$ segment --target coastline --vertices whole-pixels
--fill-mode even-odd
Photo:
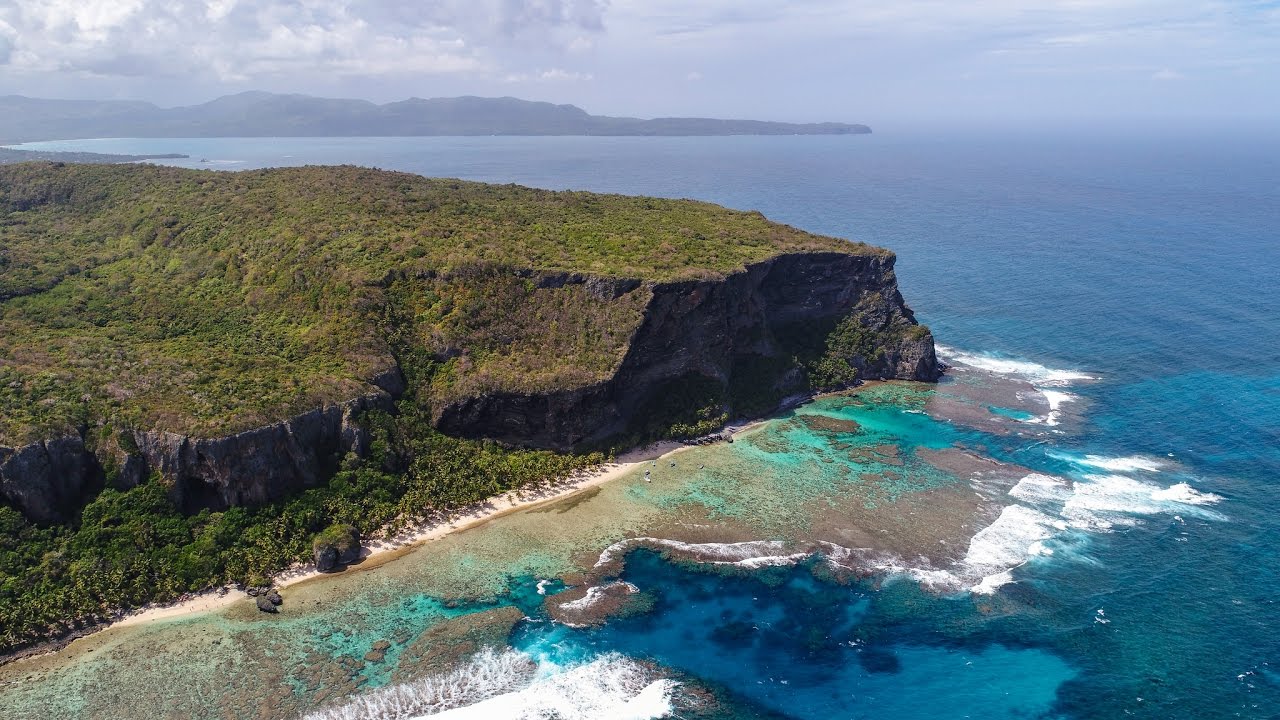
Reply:
[[[519,489],[485,500],[458,511],[445,520],[423,523],[407,529],[392,537],[371,542],[362,549],[360,561],[336,573],[321,573],[311,564],[295,566],[273,577],[271,585],[280,590],[320,578],[371,570],[391,561],[424,544],[480,525],[509,513],[572,496],[624,476],[644,463],[695,446],[688,443],[666,440],[628,451],[611,463],[606,463],[546,487],[523,491]],[[32,657],[61,651],[72,642],[112,629],[144,625],[206,612],[213,612],[251,598],[233,585],[207,590],[177,602],[143,607],[55,647],[25,656]],[[726,428],[735,434],[756,423]]]
[[[800,394],[784,398],[775,409],[764,415],[727,424],[709,435],[685,441],[663,440],[626,451],[615,459],[548,486],[530,490],[517,489],[489,498],[457,511],[444,520],[423,522],[402,531],[392,538],[375,540],[363,547],[360,560],[338,572],[321,573],[311,564],[296,565],[272,577],[270,585],[279,590],[321,578],[371,570],[399,558],[423,544],[478,526],[509,513],[573,496],[623,476],[647,462],[694,447],[727,441],[764,423],[782,413],[822,397],[857,391],[883,381],[863,381],[852,387],[832,392]],[[64,651],[78,641],[100,636],[108,630],[146,625],[224,609],[251,597],[233,584],[200,591],[175,602],[147,605],[127,612],[114,619],[83,628],[57,639],[50,640],[0,655],[0,666],[49,656]]]

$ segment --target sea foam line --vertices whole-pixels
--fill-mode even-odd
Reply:
[[[1056,369],[1031,361],[1009,359],[986,354],[972,353],[937,344],[936,349],[939,356],[945,361],[959,364],[997,374],[1019,377],[1035,385],[1064,386],[1081,380],[1097,380],[1098,378],[1078,370]]]
[[[425,717],[443,720],[539,720],[550,717],[559,720],[583,720],[599,718],[617,718],[621,720],[647,720],[671,716],[678,682],[656,677],[654,671],[617,653],[604,654],[590,661],[566,666],[545,662],[538,665],[529,655],[511,648],[500,652],[487,648],[451,672],[377,690],[350,698],[343,705],[306,715],[306,720],[418,720]]]
[[[793,564],[809,556],[811,552],[784,553],[788,545],[783,541],[764,540],[735,543],[689,543],[668,539],[649,537],[636,537],[622,540],[611,545],[600,554],[595,567],[600,568],[609,564],[631,550],[640,547],[660,548],[688,555],[699,562],[708,564],[727,565],[749,568]]]

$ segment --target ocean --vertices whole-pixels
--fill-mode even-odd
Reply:
[[[422,548],[375,570],[297,586],[277,619],[239,608],[106,634],[87,650],[0,672],[0,715],[7,717],[146,717],[501,718],[1280,718],[1280,203],[1280,136],[1091,130],[1075,133],[913,132],[854,137],[119,139],[39,143],[41,149],[131,153],[188,152],[184,166],[231,170],[284,165],[349,163],[425,174],[550,188],[694,198],[763,212],[774,221],[892,248],[903,293],[953,369],[938,387],[891,382],[818,400],[742,432],[735,443],[689,449],[577,498],[505,517]]]

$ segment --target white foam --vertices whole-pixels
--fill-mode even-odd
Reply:
[[[992,594],[1001,586],[1012,583],[1014,579],[1011,571],[1004,571],[986,576],[979,582],[969,589],[976,594]]]
[[[1198,491],[1185,482],[1179,482],[1167,488],[1153,491],[1152,495],[1153,499],[1190,505],[1206,505],[1220,502],[1223,498],[1215,494]]]
[[[1075,482],[1073,495],[1064,505],[1062,514],[1074,527],[1105,532],[1117,526],[1132,526],[1143,516],[1192,512],[1203,517],[1220,520],[1225,519],[1221,514],[1201,507],[1220,501],[1220,496],[1198,492],[1183,481],[1167,488],[1121,475],[1113,474],[1101,475],[1084,475],[1084,482]]]
[[[691,543],[652,537],[636,537],[617,542],[605,549],[595,564],[597,568],[612,562],[616,557],[638,547],[650,547],[663,548],[692,556],[696,560],[709,564],[732,565],[748,568],[755,568],[772,565],[792,564],[809,556],[809,552],[786,553],[786,543],[781,541],[765,540],[734,543]]]
[[[347,699],[343,705],[311,713],[304,720],[404,720],[481,702],[490,698],[510,693],[533,684],[538,667],[527,655],[514,651],[496,652],[491,649],[484,649],[466,663],[446,674],[427,677],[408,683],[385,687]]]
[[[1007,492],[1010,496],[1028,503],[1035,505],[1053,504],[1055,510],[1070,497],[1072,490],[1071,484],[1064,479],[1039,473],[1031,473],[1023,478]]]
[[[448,720],[540,720],[548,717],[563,720],[614,718],[621,720],[646,720],[671,716],[672,701],[679,684],[668,679],[656,679],[652,670],[614,652],[585,663],[563,666],[548,662],[537,666],[527,654],[509,649],[499,653],[487,648],[453,672],[376,690],[350,699],[342,706],[309,714],[306,720],[416,720],[427,717]]]
[[[1005,507],[996,521],[976,534],[971,540],[969,548],[963,561],[964,565],[985,575],[1006,570],[1021,564],[1028,558],[1038,553],[1036,545],[1054,534],[1054,519],[1043,513],[1022,505],[1014,504]]]
[[[1119,473],[1140,471],[1151,472],[1157,472],[1165,467],[1165,463],[1156,459],[1139,455],[1124,457],[1111,457],[1089,454],[1078,456],[1061,452],[1050,452],[1050,456],[1073,463],[1077,465]]]
[[[1077,370],[1055,369],[1034,362],[998,357],[992,355],[966,352],[954,348],[938,345],[936,349],[939,356],[950,364],[959,364],[997,374],[1018,377],[1036,385],[1063,386],[1082,380],[1096,380],[1097,378]]]
[[[1058,426],[1061,415],[1061,408],[1063,404],[1078,400],[1077,396],[1063,391],[1055,390],[1040,389],[1041,394],[1044,396],[1050,407],[1050,412],[1042,418],[1037,418],[1034,422],[1038,421],[1047,426]]]
[[[639,592],[638,588],[630,582],[616,581],[603,585],[590,587],[584,596],[575,600],[567,601],[559,604],[560,609],[576,612],[587,610],[600,601],[608,597],[611,590],[617,589],[624,589],[627,594]]]

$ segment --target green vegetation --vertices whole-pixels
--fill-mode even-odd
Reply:
[[[105,464],[107,486],[67,525],[39,526],[0,505],[0,651],[109,617],[117,610],[230,582],[256,584],[314,553],[317,535],[344,524],[370,537],[507,491],[553,481],[605,460],[601,454],[567,455],[444,436],[432,428],[433,411],[456,399],[497,391],[545,391],[583,386],[613,375],[653,293],[646,283],[717,276],[788,251],[885,252],[776,225],[759,216],[695,202],[541,191],[350,168],[308,168],[225,174],[143,166],[19,165],[0,167],[0,444],[13,446],[71,431],[81,432]],[[217,437],[372,392],[372,380],[393,366],[402,369],[408,386],[393,412],[369,412],[361,420],[373,439],[367,458],[348,456],[329,483],[267,506],[183,515],[172,503],[163,477],[126,489],[117,486],[112,457],[137,451],[129,427]],[[723,424],[727,411],[765,412],[777,402],[771,382],[782,364],[799,365],[820,357],[828,326],[796,328],[797,357],[746,359],[732,386],[695,374],[676,380],[640,412],[630,440],[701,435]],[[844,357],[868,340],[851,325],[827,349]]]
[[[254,427],[369,391],[368,381],[393,364],[384,320],[390,310],[409,314],[421,353],[452,360],[428,400],[487,390],[556,389],[607,375],[620,358],[650,291],[643,285],[608,303],[595,297],[581,284],[540,287],[535,277],[518,277],[515,268],[656,281],[718,276],[784,252],[812,250],[875,254],[883,251],[770,223],[757,213],[736,212],[704,203],[496,186],[347,167],[267,170],[231,174],[145,166],[19,164],[0,169],[0,443],[16,444],[100,421],[211,437]]]
[[[511,450],[490,442],[457,439],[436,433],[411,403],[403,403],[401,416],[382,414],[367,419],[376,437],[369,459],[348,458],[346,465],[326,486],[311,489],[287,500],[260,507],[183,515],[168,499],[164,482],[158,476],[127,492],[106,488],[84,508],[79,523],[41,527],[27,521],[15,510],[0,504],[0,652],[40,638],[61,636],[80,627],[109,618],[116,609],[174,600],[183,594],[229,583],[257,585],[293,564],[312,560],[316,541],[343,524],[353,527],[366,537],[384,529],[390,535],[414,521],[433,517],[509,490],[552,482],[607,459],[601,455],[562,455],[547,451]]]
[[[825,337],[825,348],[821,355],[807,361],[809,386],[819,392],[843,389],[856,384],[859,378],[859,368],[877,364],[884,359],[886,348],[897,346],[904,337],[910,340],[921,340],[930,333],[927,327],[918,325],[879,325],[862,310],[857,310],[836,324],[830,332],[816,337]],[[881,301],[877,295],[863,301],[864,306],[875,307]]]

